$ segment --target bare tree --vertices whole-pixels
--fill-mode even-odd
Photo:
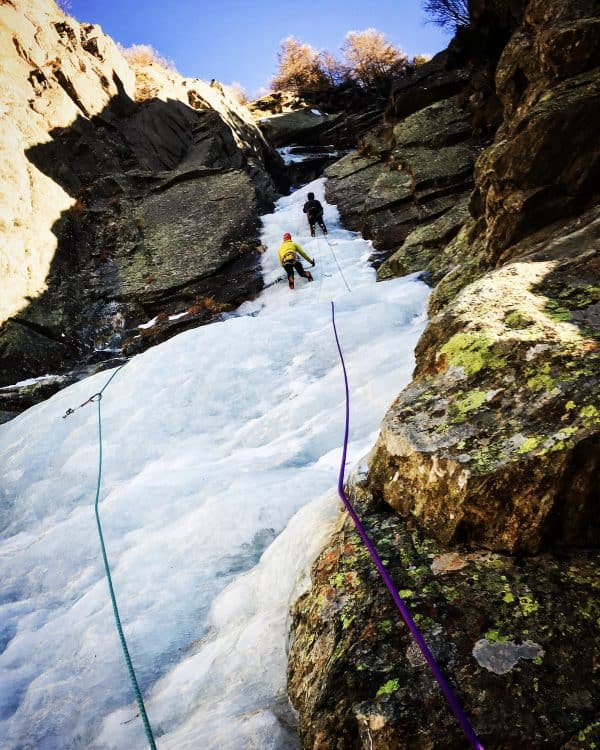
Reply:
[[[372,28],[359,32],[348,32],[342,50],[346,62],[351,71],[351,75],[363,88],[382,88],[404,71],[407,63],[407,56],[402,50],[392,45],[381,32]]]
[[[319,65],[318,55],[310,45],[302,43],[292,36],[283,40],[278,56],[278,70],[271,82],[273,90],[287,90],[295,93],[318,90],[326,85],[326,79]]]
[[[317,63],[320,70],[332,88],[338,87],[348,80],[351,71],[326,50],[322,50],[318,56]]]
[[[445,29],[454,30],[460,27],[465,27],[469,25],[470,20],[468,0],[422,0],[422,7],[431,22]]]

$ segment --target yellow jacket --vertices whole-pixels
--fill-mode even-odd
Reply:
[[[299,245],[290,240],[285,240],[279,248],[278,254],[281,265],[287,262],[293,262],[299,259],[297,254],[299,254],[310,263],[314,262]]]

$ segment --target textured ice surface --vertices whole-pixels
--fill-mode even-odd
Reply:
[[[275,213],[264,217],[264,272],[266,285],[284,276],[275,256],[283,231],[289,231],[317,261],[312,285],[301,279],[292,293],[282,281],[219,323],[184,333],[134,358],[117,375],[102,398],[104,465],[100,511],[125,633],[159,748],[280,749],[297,747],[285,693],[286,621],[290,602],[306,580],[307,572],[339,510],[334,493],[343,434],[344,386],[330,321],[330,299],[336,299],[337,325],[346,357],[352,395],[349,467],[371,447],[388,404],[411,377],[413,349],[424,324],[427,287],[413,278],[377,284],[367,260],[372,248],[358,236],[340,228],[335,207],[324,207],[330,242],[353,293],[346,290],[329,245],[321,238],[309,239],[301,208],[309,188],[324,202],[322,179],[279,201]],[[98,452],[96,404],[90,404],[64,420],[62,415],[100,389],[111,374],[104,372],[69,387],[0,428],[0,746],[5,749],[144,748],[146,743],[119,645],[101,559],[93,511]]]

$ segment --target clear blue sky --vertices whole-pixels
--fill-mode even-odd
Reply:
[[[276,56],[282,39],[291,35],[319,50],[327,49],[336,56],[347,32],[373,27],[385,34],[392,43],[400,47],[411,57],[417,54],[433,54],[445,47],[450,37],[432,24],[427,25],[418,0],[324,0],[320,2],[279,0],[222,0],[208,3],[204,0],[71,0],[69,12],[81,21],[99,23],[107,34],[125,46],[137,43],[151,44],[163,56],[174,61],[177,68],[184,76],[208,79],[215,78],[227,84],[237,81],[251,94],[268,84],[276,68]]]

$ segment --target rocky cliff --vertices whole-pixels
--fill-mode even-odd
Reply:
[[[328,198],[336,202],[347,225],[372,238],[379,280],[419,270],[433,285],[429,324],[418,346],[414,380],[391,406],[367,463],[347,487],[381,555],[488,750],[516,748],[578,750],[600,746],[599,599],[598,595],[599,317],[600,224],[597,116],[600,94],[599,6],[592,0],[471,0],[471,27],[460,32],[446,51],[396,85],[380,125],[381,110],[324,120],[306,111],[272,120],[266,128],[282,144],[302,130],[305,147],[332,143],[359,148],[329,168]],[[1,383],[126,356],[189,326],[201,324],[258,291],[256,218],[274,195],[282,164],[249,115],[220,86],[184,79],[152,61],[132,67],[99,28],[69,19],[48,0],[0,0],[3,107],[0,163]],[[298,710],[303,748],[434,749],[464,748],[463,738],[351,527],[344,519],[313,568],[313,587],[293,609],[289,670],[289,695]],[[41,398],[62,384],[54,379],[36,387]]]
[[[78,22],[60,12],[51,0],[6,1],[0,4],[0,46],[2,57],[2,91],[0,261],[3,294],[0,303],[0,386],[28,377],[136,352],[183,329],[213,319],[216,314],[257,293],[262,283],[257,267],[257,216],[268,208],[277,192],[271,176],[282,177],[282,161],[260,132],[248,111],[237,104],[221,86],[184,78],[150,58],[132,67],[99,27]],[[152,318],[152,326],[137,329]]]
[[[599,187],[597,113],[600,109],[599,8],[596,2],[472,2],[472,26],[457,36],[448,50],[395,89],[383,125],[364,139],[360,149],[329,168],[328,193],[349,225],[373,238],[380,280],[419,269],[436,285],[431,299],[430,322],[418,346],[414,380],[392,405],[364,472],[351,481],[349,490],[396,582],[472,720],[486,748],[592,748],[600,745],[600,677],[595,646],[600,635],[597,565],[600,528],[597,514],[599,445]],[[313,588],[294,608],[289,670],[290,696],[299,713],[303,748],[449,749],[466,746],[463,737],[351,527],[345,521],[313,567]]]

